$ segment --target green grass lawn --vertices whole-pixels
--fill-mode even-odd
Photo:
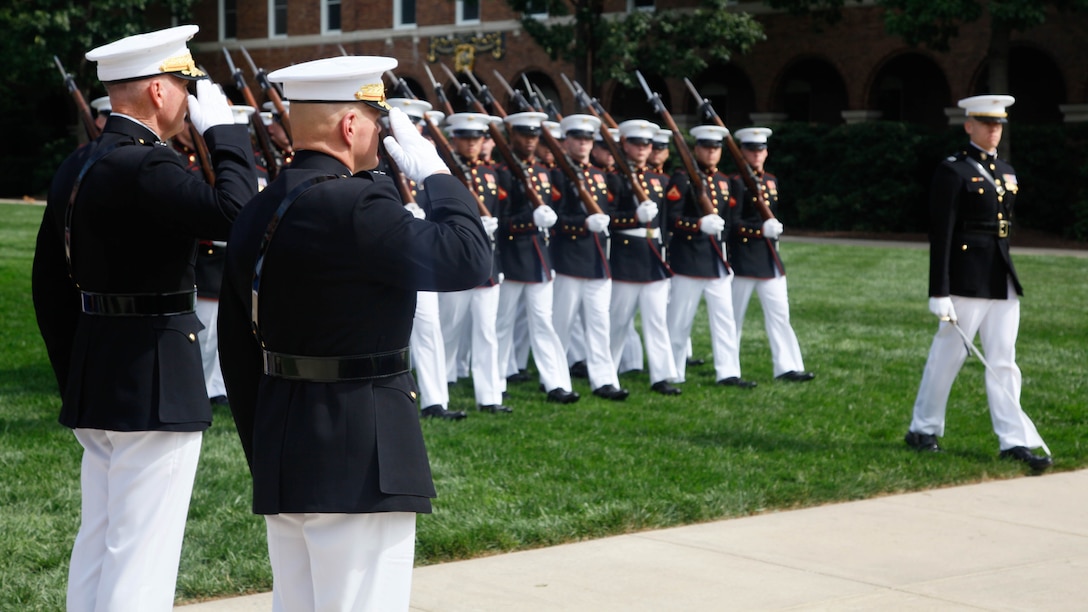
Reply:
[[[740,351],[745,376],[760,383],[751,391],[715,386],[712,366],[690,369],[680,397],[651,395],[646,374],[625,374],[620,381],[633,392],[627,403],[613,403],[593,397],[585,380],[574,382],[583,399],[575,405],[547,404],[533,382],[512,387],[508,404],[516,409],[513,415],[472,414],[462,422],[423,422],[439,497],[433,514],[418,520],[417,564],[427,564],[641,530],[1023,475],[1022,466],[998,459],[983,387],[983,366],[970,357],[953,389],[942,453],[921,455],[907,450],[902,440],[936,320],[926,309],[927,251],[785,242],[782,251],[789,273],[792,317],[813,382],[800,384],[774,382],[758,299],[752,299]],[[53,610],[63,608],[68,556],[78,524],[80,447],[70,432],[56,423],[60,403],[34,319],[30,293],[30,265],[42,207],[0,205],[0,449],[0,610]],[[1020,255],[1015,260],[1026,290],[1017,356],[1024,380],[1022,403],[1055,454],[1055,471],[1088,466],[1085,444],[1088,337],[1088,258]],[[204,441],[178,581],[178,600],[185,601],[270,589],[263,520],[250,513],[250,483],[228,410],[219,409]],[[692,337],[696,356],[711,360],[706,319],[701,312]],[[471,383],[464,380],[451,390],[451,409],[474,410]]]

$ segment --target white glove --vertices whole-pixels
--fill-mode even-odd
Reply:
[[[557,219],[557,215],[551,207],[545,204],[536,208],[533,212],[533,222],[538,228],[547,229],[555,225]]]
[[[448,168],[439,156],[433,143],[424,138],[405,113],[398,108],[392,108],[388,114],[391,136],[387,136],[383,141],[387,152],[406,177],[418,183],[430,176],[439,173],[449,174]]]
[[[764,221],[762,228],[762,233],[766,238],[775,239],[779,237],[783,233],[784,227],[776,218],[773,217]]]
[[[609,225],[610,219],[608,215],[601,213],[588,215],[585,222],[585,226],[591,233],[597,233],[605,231]]]
[[[929,297],[929,311],[942,320],[949,320],[953,322],[957,322],[957,318],[951,298],[946,296],[944,297]]]
[[[222,125],[231,125],[235,123],[233,113],[225,95],[215,83],[208,79],[201,79],[196,82],[197,96],[188,95],[188,111],[191,123],[202,136],[211,127]]]
[[[493,238],[499,224],[498,220],[493,216],[481,217],[481,221],[486,232],[489,238]]]
[[[426,218],[426,213],[416,202],[411,202],[405,205],[405,209],[409,211],[416,219],[423,220]]]
[[[648,200],[639,204],[636,210],[636,215],[640,223],[646,224],[652,221],[658,214],[658,207],[655,202]]]
[[[699,228],[703,233],[714,236],[719,234],[725,229],[725,220],[720,216],[716,214],[708,214],[700,218],[699,223]]]

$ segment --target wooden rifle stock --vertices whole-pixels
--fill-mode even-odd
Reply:
[[[216,180],[214,170],[211,163],[209,151],[206,143],[203,137],[190,122],[189,127],[190,136],[193,142],[194,148],[196,150],[201,169],[207,183],[214,186]]]
[[[240,47],[240,49],[250,65],[256,79],[267,97],[272,102],[280,117],[282,125],[289,141],[293,143],[291,127],[288,112],[284,106],[282,99],[277,88],[268,80],[267,75],[263,69],[258,68],[245,47]]]
[[[240,69],[236,68],[227,49],[222,49],[225,56],[237,89],[241,91],[247,104],[255,109],[254,113],[249,117],[261,154],[265,161],[270,180],[274,180],[278,174],[279,170],[276,157],[273,151],[271,140],[266,127],[260,117],[260,109]]]
[[[521,161],[510,148],[502,133],[495,124],[489,121],[488,129],[497,148],[506,161],[513,175],[525,188],[526,196],[535,208],[545,205]],[[455,76],[443,63],[443,68],[452,82],[459,88],[459,93],[469,107],[484,115],[491,116],[485,106],[473,95],[468,86],[458,81]]]
[[[684,166],[697,201],[703,214],[718,214],[716,208],[710,200],[706,189],[705,176],[697,167],[691,152],[677,125],[657,93],[652,92],[640,72],[636,71],[638,79],[647,95],[648,100],[672,132],[673,138]]]
[[[89,140],[94,140],[100,135],[100,131],[95,122],[89,106],[84,98],[73,77],[64,68],[58,57],[54,54],[54,60],[57,67],[61,74],[67,89],[76,105],[76,109],[82,125]]]
[[[761,187],[757,182],[753,171],[744,158],[738,146],[732,137],[731,133],[727,132],[724,141],[738,169],[739,173],[747,188],[754,196],[756,200],[756,207],[761,217],[765,220],[776,217],[768,206]],[[701,97],[690,80],[685,77],[684,81],[690,93],[701,102],[700,108],[706,116],[719,126],[728,130],[720,116],[715,112],[709,100]]]
[[[561,145],[547,129],[542,129],[541,137],[553,155],[557,164],[565,175],[571,180],[577,191],[580,198],[589,214],[603,214],[602,210],[597,203],[596,198],[586,189],[584,172],[574,168],[573,163]],[[509,84],[496,70],[495,75],[521,109],[527,111],[544,112],[528,102],[520,92],[513,90]],[[505,115],[497,101],[493,101],[493,108]],[[556,111],[554,115],[557,121],[563,119]]]

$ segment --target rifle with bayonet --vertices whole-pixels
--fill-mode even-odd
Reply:
[[[756,207],[761,217],[766,220],[775,216],[768,206],[762,190],[758,184],[753,170],[745,160],[731,134],[727,132],[724,138],[727,147],[747,188],[756,197]],[[684,81],[689,91],[700,103],[699,109],[705,119],[709,119],[719,126],[728,130],[720,116],[715,112],[709,100],[701,96],[689,79],[685,77]]]
[[[639,203],[649,200],[649,196],[643,187],[640,180],[636,177],[628,164],[624,153],[612,138],[609,129],[618,129],[617,124],[601,105],[597,99],[591,98],[579,84],[572,82],[562,73],[563,79],[580,105],[590,114],[601,120],[600,132],[602,136],[603,143],[612,155],[617,168],[628,183]]]
[[[513,176],[524,186],[526,195],[534,208],[546,205],[529,176],[526,168],[510,148],[502,133],[493,122],[488,121],[488,129],[497,148],[506,161]],[[449,68],[441,64],[451,82],[457,87],[459,92],[468,107],[476,109],[479,113],[490,116],[484,104],[475,96],[467,85],[460,82]],[[481,95],[494,102],[485,86]]]
[[[716,208],[709,198],[706,188],[706,177],[698,168],[683,136],[674,120],[658,94],[652,91],[640,72],[636,69],[635,73],[638,80],[647,96],[647,100],[665,123],[667,128],[672,131],[672,135],[686,172],[689,177],[689,182],[703,215],[712,214],[718,214]]]
[[[100,131],[95,123],[89,107],[77,85],[72,75],[66,71],[58,57],[54,55],[54,60],[57,67],[61,74],[67,88],[75,103],[77,112],[89,140],[93,140],[100,135]]]
[[[270,181],[275,179],[279,171],[277,160],[267,128],[260,116],[260,109],[240,69],[236,67],[228,50],[224,48],[222,49],[235,84],[236,88],[240,90],[247,104],[255,109],[254,113],[249,117],[262,157],[264,158]]]
[[[444,90],[427,65],[423,66],[433,86],[435,93],[437,103],[443,108],[439,109],[446,113],[447,116],[454,114],[454,110],[451,103],[446,95]]]
[[[481,217],[488,217],[493,216],[479,196],[470,170],[460,159],[456,154],[452,146],[442,132],[425,113],[423,119],[424,123],[431,134],[437,150],[440,156],[446,164],[453,176],[462,182],[465,186],[475,197]],[[429,69],[425,66],[428,75],[436,92],[436,96],[444,101],[448,108],[449,104],[445,97],[440,84],[435,80]],[[411,98],[415,98],[405,82],[401,79],[405,93],[412,94]],[[387,73],[390,77],[395,79],[391,73]],[[451,107],[448,114],[453,114]]]
[[[574,164],[558,141],[547,129],[543,129],[541,136],[547,146],[554,156],[556,163],[574,186],[577,191],[579,198],[583,203],[588,214],[604,214],[595,198],[587,189],[585,183],[585,175],[581,170],[574,168]],[[506,90],[511,98],[519,107],[523,111],[538,111],[537,107],[529,103],[520,91],[514,90],[501,74],[495,71],[495,75]],[[497,101],[493,101],[492,105],[497,114],[505,118],[505,113]],[[470,73],[466,73],[474,83],[475,79]]]
[[[282,97],[278,89],[268,80],[267,75],[263,69],[258,68],[245,47],[240,47],[240,49],[250,65],[256,79],[267,97],[272,103],[281,119],[281,123],[289,142],[293,142],[288,110],[284,107]]]

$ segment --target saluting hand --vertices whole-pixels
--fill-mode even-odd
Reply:
[[[429,176],[440,173],[449,174],[449,169],[439,156],[433,143],[424,138],[405,113],[398,108],[394,108],[389,111],[389,124],[392,135],[383,140],[387,152],[406,177],[418,183],[422,183]]]
[[[196,96],[188,95],[188,111],[191,123],[202,136],[209,128],[221,125],[232,125],[236,122],[226,97],[217,85],[209,79],[201,79],[196,82]]]

